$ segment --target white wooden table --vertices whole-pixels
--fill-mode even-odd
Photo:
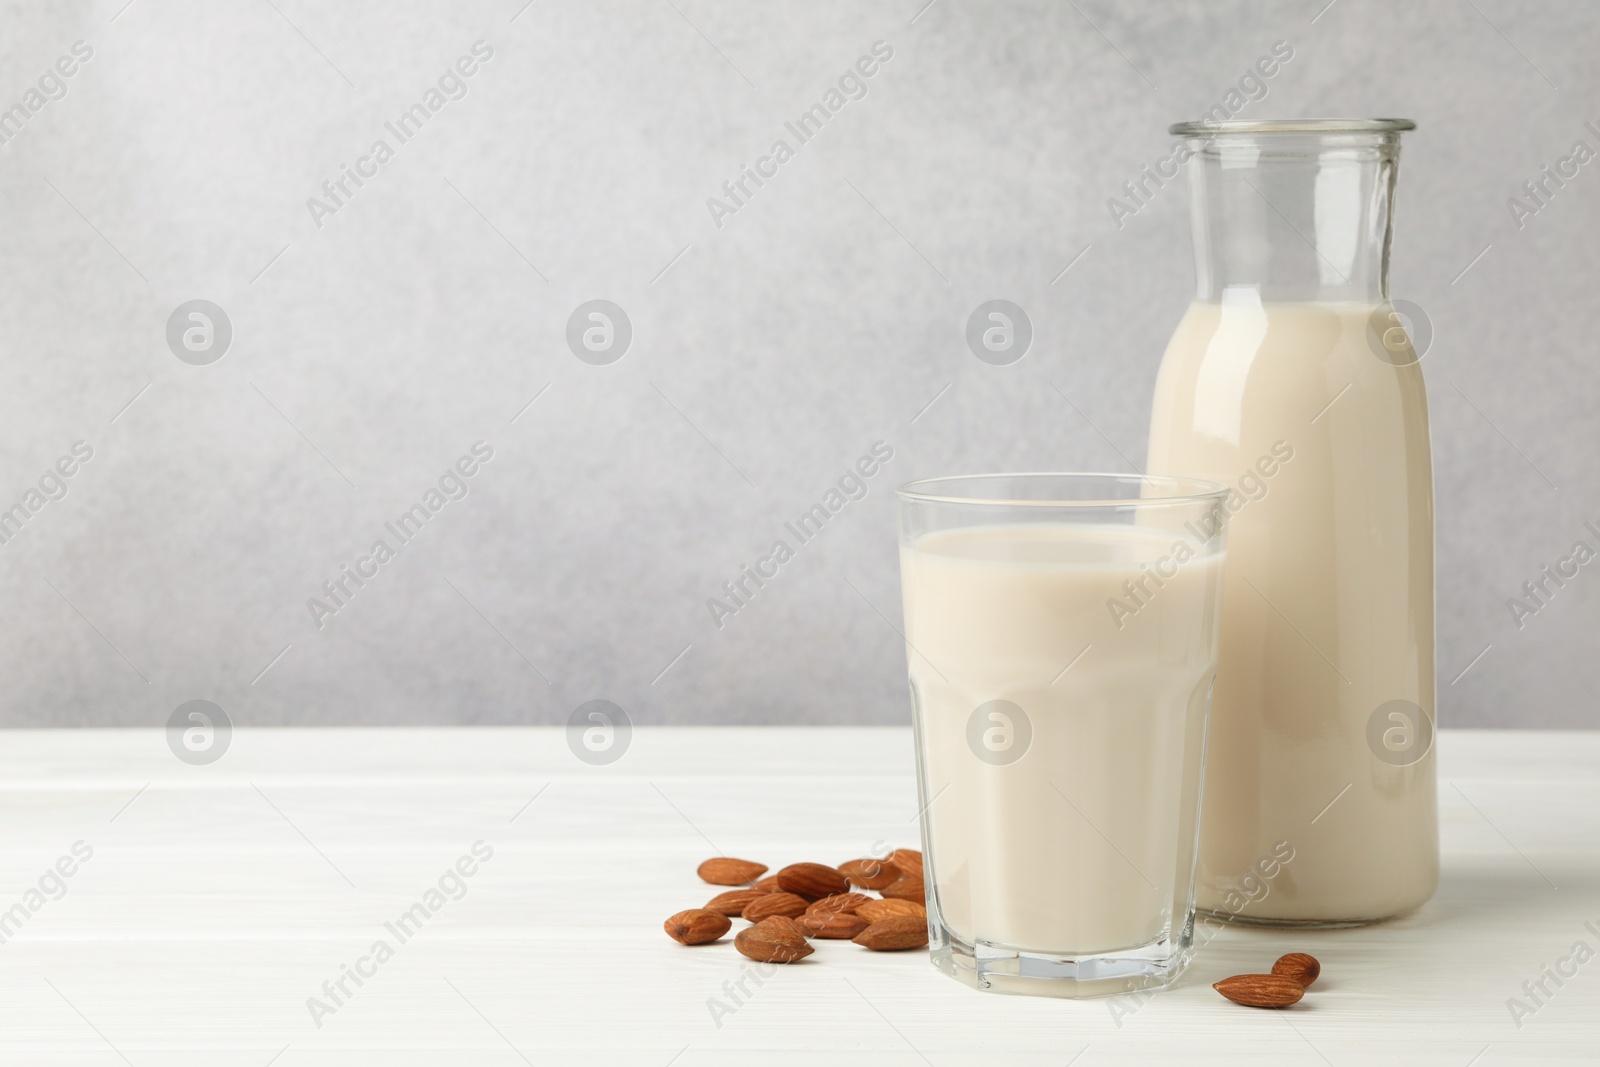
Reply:
[[[661,920],[712,895],[693,870],[707,854],[730,853],[779,865],[808,858],[834,863],[916,840],[909,731],[895,729],[641,728],[619,762],[595,768],[576,760],[558,729],[483,729],[238,730],[225,757],[208,767],[180,763],[158,731],[6,731],[0,781],[0,1064],[311,1067],[315,1065],[716,1064],[1097,1064],[1117,1062],[1505,1065],[1537,1059],[1600,1060],[1600,959],[1586,962],[1517,1026],[1507,1002],[1583,943],[1600,952],[1600,733],[1445,732],[1440,740],[1444,883],[1435,901],[1409,919],[1363,930],[1294,934],[1231,928],[1210,943],[1179,985],[1136,1006],[1005,997],[975,992],[934,971],[923,953],[873,954],[845,942],[823,943],[808,961],[785,968],[718,1021],[708,1005],[745,964],[728,943],[690,950],[666,939]],[[1296,948],[1321,957],[1325,975],[1305,1002],[1288,1012],[1251,1011],[1223,1003],[1208,984]],[[493,853],[402,942],[388,927],[481,840]],[[380,938],[394,951],[315,1022],[307,1001],[365,957]]]

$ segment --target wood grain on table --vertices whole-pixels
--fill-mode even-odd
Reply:
[[[1148,997],[1074,1002],[979,994],[936,972],[923,953],[870,953],[846,942],[819,943],[813,956],[755,984],[729,941],[689,949],[666,938],[661,921],[717,892],[694,876],[699,861],[720,852],[778,865],[806,859],[834,863],[918,841],[910,730],[885,728],[638,728],[618,761],[594,767],[575,758],[561,729],[237,729],[223,758],[203,767],[180,762],[156,730],[6,731],[0,778],[0,1064],[285,1067],[364,1064],[637,1064],[646,1067],[817,1063],[1091,1065],[1121,1063],[1496,1065],[1543,1060],[1600,1063],[1600,894],[1600,733],[1443,731],[1439,737],[1443,885],[1432,903],[1400,921],[1355,930],[1291,933],[1229,927],[1208,943],[1177,987]],[[1304,1001],[1289,1012],[1250,1011],[1224,1002],[1208,985],[1297,949],[1320,957],[1324,974]]]

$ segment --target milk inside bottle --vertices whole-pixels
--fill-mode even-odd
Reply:
[[[1154,397],[1148,458],[1150,472],[1208,478],[1231,486],[1219,658],[1207,754],[1197,894],[1200,907],[1224,918],[1285,924],[1344,924],[1383,919],[1425,903],[1437,885],[1432,472],[1425,388],[1407,316],[1389,303],[1387,274],[1399,133],[1413,126],[1401,119],[1269,123],[1190,123],[1173,127],[1187,147],[1197,292],[1165,351]]]

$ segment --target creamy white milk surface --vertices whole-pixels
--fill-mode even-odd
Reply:
[[[1149,451],[1149,472],[1208,478],[1232,486],[1220,656],[1207,757],[1198,899],[1200,907],[1262,920],[1339,923],[1386,917],[1414,908],[1432,896],[1438,877],[1435,769],[1431,745],[1434,699],[1432,478],[1425,389],[1407,341],[1398,357],[1377,355],[1367,333],[1373,304],[1262,302],[1244,298],[1191,305],[1167,348],[1156,388]],[[1241,911],[1237,887],[1283,841],[1295,856]]]
[[[1040,523],[973,527],[926,534],[901,551],[906,630],[924,794],[928,879],[944,922],[957,937],[1026,951],[1064,954],[1102,952],[1146,944],[1166,936],[1173,915],[1186,912],[1196,828],[1194,805],[1206,702],[1215,667],[1214,597],[1221,552],[1191,556],[1201,541],[1180,531],[1129,525]]]

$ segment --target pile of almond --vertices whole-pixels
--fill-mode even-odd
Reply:
[[[1281,957],[1274,963],[1270,974],[1248,974],[1229,977],[1213,984],[1213,988],[1230,1001],[1249,1007],[1272,1008],[1285,1008],[1301,1000],[1305,991],[1320,975],[1320,962],[1314,957],[1305,953],[1291,953]]]
[[[697,868],[700,879],[712,885],[737,887],[715,895],[701,908],[678,912],[663,924],[668,935],[685,946],[718,941],[731,930],[733,916],[751,923],[734,937],[735,949],[748,958],[762,962],[789,963],[812,954],[811,939],[848,939],[870,950],[891,951],[925,947],[928,943],[922,854],[912,849],[898,849],[883,859],[854,859],[836,867],[810,862],[792,864],[765,878],[768,866],[727,856],[708,859]],[[877,891],[880,898],[857,890]]]

